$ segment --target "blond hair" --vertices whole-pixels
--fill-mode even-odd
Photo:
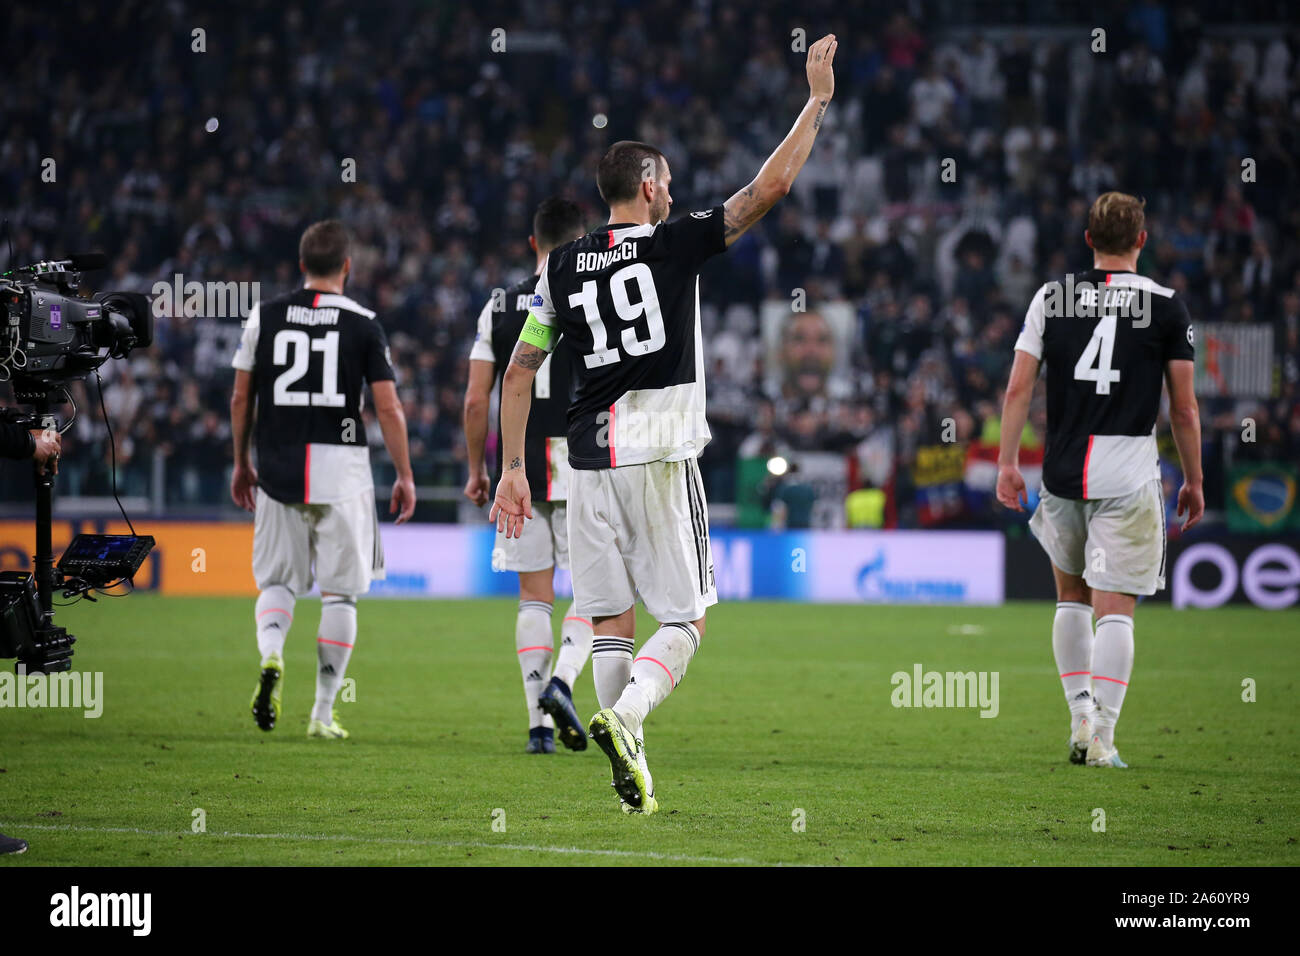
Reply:
[[[1139,234],[1145,229],[1144,200],[1118,191],[1110,191],[1099,196],[1091,206],[1088,219],[1088,231],[1094,251],[1110,254],[1125,254],[1137,245]]]

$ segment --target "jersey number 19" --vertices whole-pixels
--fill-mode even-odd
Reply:
[[[615,272],[609,277],[610,293],[618,316],[624,323],[632,323],[644,315],[647,322],[649,337],[645,340],[637,339],[635,328],[623,328],[620,338],[623,349],[629,356],[641,356],[657,351],[665,346],[666,338],[661,310],[650,267],[644,263],[634,263]],[[621,362],[622,356],[617,347],[608,347],[608,334],[598,309],[597,283],[593,280],[585,281],[580,291],[569,296],[569,307],[582,306],[586,321],[592,332],[593,346],[591,354],[584,356],[585,365],[589,369]],[[638,286],[640,300],[636,302],[629,301],[628,286],[633,280]]]

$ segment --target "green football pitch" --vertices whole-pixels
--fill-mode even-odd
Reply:
[[[1117,737],[1129,771],[1077,768],[1066,760],[1068,716],[1051,657],[1049,603],[996,608],[917,608],[738,603],[716,607],[686,681],[647,722],[647,746],[661,810],[650,818],[621,814],[600,750],[529,757],[511,601],[362,601],[351,700],[339,706],[348,741],[308,740],[304,733],[313,695],[317,600],[300,600],[286,654],[285,711],[274,733],[256,730],[247,708],[258,670],[250,601],[170,598],[142,594],[62,610],[59,620],[78,636],[75,669],[103,673],[103,714],[95,720],[71,709],[0,709],[0,831],[30,840],[31,850],[0,865],[427,864],[553,865],[760,864],[1064,864],[1203,865],[1299,863],[1296,693],[1300,665],[1295,611],[1138,609],[1136,668]],[[892,674],[925,671],[998,673],[997,716],[981,717],[978,708],[895,708]],[[575,694],[584,718],[597,709],[588,670]]]

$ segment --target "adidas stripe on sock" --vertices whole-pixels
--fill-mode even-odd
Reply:
[[[255,622],[258,645],[263,663],[273,657],[282,657],[286,638],[292,622],[295,605],[295,597],[289,589],[281,585],[272,585],[260,592],[255,607]]]
[[[520,602],[516,622],[516,651],[522,678],[530,728],[543,727],[553,727],[553,720],[543,712],[537,701],[550,679],[553,648],[551,618],[553,607],[549,602],[526,600]]]
[[[333,721],[332,713],[338,692],[344,679],[357,634],[357,610],[354,598],[338,595],[328,595],[322,598],[321,619],[317,642],[318,666],[315,702],[311,718],[329,724]]]

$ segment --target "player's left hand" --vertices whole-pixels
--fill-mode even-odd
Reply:
[[[1182,526],[1182,531],[1188,530],[1200,521],[1203,516],[1204,508],[1203,488],[1199,485],[1193,485],[1183,484],[1178,493],[1176,514],[1180,517],[1186,513],[1186,517]]]
[[[498,485],[493,505],[489,517],[497,526],[498,531],[508,536],[517,538],[521,535],[525,518],[531,519],[533,515],[531,504],[531,494],[527,479],[522,469],[514,469],[505,471]]]
[[[1017,467],[1009,466],[1000,466],[996,486],[996,496],[999,502],[1011,510],[1022,512],[1026,510],[1027,500],[1027,491],[1023,477]]]
[[[416,503],[416,495],[413,477],[397,477],[393,485],[390,501],[390,514],[397,514],[394,524],[404,524],[413,514]]]

